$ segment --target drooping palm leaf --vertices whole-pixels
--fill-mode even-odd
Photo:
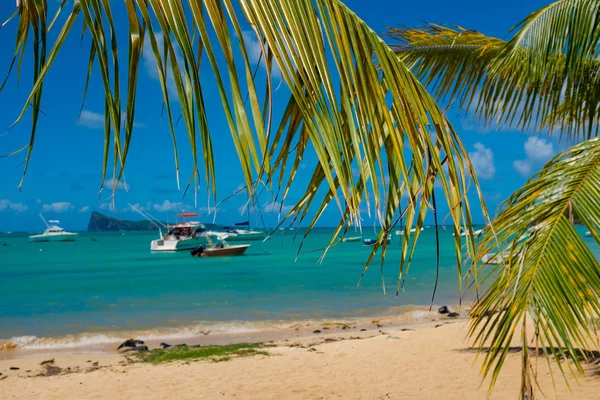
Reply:
[[[555,157],[521,189],[514,193],[505,203],[502,211],[494,221],[493,228],[486,229],[478,249],[477,259],[482,259],[487,254],[499,253],[504,262],[494,267],[479,265],[480,275],[494,281],[472,309],[472,324],[469,332],[479,349],[490,348],[484,357],[483,375],[492,374],[492,386],[508,353],[514,336],[519,335],[523,353],[525,380],[523,384],[525,394],[531,389],[530,350],[532,337],[539,341],[539,345],[546,355],[554,358],[564,374],[563,360],[570,358],[578,371],[582,372],[581,357],[586,358],[582,350],[598,350],[597,334],[592,330],[594,319],[600,316],[600,264],[567,217],[570,207],[592,233],[596,241],[600,244],[600,139],[596,138],[582,143]],[[533,319],[534,331],[527,329],[528,318]]]
[[[338,206],[341,217],[340,228],[361,223],[360,205],[366,201],[372,204],[383,230],[371,257],[382,244],[385,256],[385,238],[398,219],[400,199],[407,195],[408,202],[399,213],[419,231],[432,200],[434,182],[439,179],[457,233],[463,228],[470,229],[470,210],[466,194],[469,176],[475,176],[466,151],[442,112],[412,73],[378,35],[338,0],[291,1],[221,0],[192,1],[172,0],[124,0],[129,23],[128,74],[122,77],[113,11],[120,3],[104,0],[75,1],[73,10],[46,61],[36,61],[38,71],[32,92],[18,119],[34,104],[32,112],[37,118],[44,79],[80,11],[91,45],[87,80],[94,64],[98,64],[105,97],[105,139],[103,176],[107,172],[111,142],[113,155],[112,173],[117,183],[123,178],[134,126],[137,76],[144,38],[148,38],[156,64],[171,132],[174,138],[172,93],[168,91],[167,80],[172,80],[192,151],[194,166],[190,182],[196,179],[201,166],[205,168],[207,185],[216,194],[211,132],[200,77],[206,71],[212,74],[248,189],[254,195],[254,182],[264,180],[282,188],[282,203],[286,198],[307,148],[313,149],[318,161],[306,193],[287,216],[302,222],[312,205],[317,211],[309,226],[314,226],[324,209],[332,202]],[[286,114],[272,137],[270,120],[272,99],[270,73],[273,63],[277,64],[292,94]],[[253,30],[266,55],[267,81],[262,101],[246,47],[244,31]],[[38,32],[46,29],[45,19],[33,18],[46,10],[46,2],[25,1],[20,11],[21,39],[35,22]],[[418,237],[407,232],[403,239],[400,277],[406,272]],[[457,234],[456,247],[457,261],[461,264],[461,244]],[[17,43],[17,55],[23,57],[25,39]],[[124,105],[121,100],[121,87],[128,89]],[[474,240],[468,240],[469,254],[474,252]],[[358,178],[353,175],[353,166],[360,172]]]
[[[394,47],[402,59],[409,63],[417,75],[433,86],[437,98],[445,100],[449,105],[460,106],[465,112],[473,102],[476,107],[474,115],[485,123],[516,127],[523,130],[548,128],[578,139],[588,139],[598,134],[598,119],[600,115],[600,64],[597,60],[600,53],[600,28],[597,21],[600,5],[599,0],[560,0],[533,13],[514,28],[514,36],[507,42],[460,28],[454,29],[433,25],[424,29],[390,29],[390,35],[400,40],[403,45]],[[576,120],[581,122],[562,124],[557,115],[569,117],[570,122]]]

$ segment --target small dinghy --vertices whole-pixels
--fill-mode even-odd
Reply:
[[[345,237],[341,239],[341,242],[357,242],[361,241],[362,237],[361,236],[358,236],[354,237]]]

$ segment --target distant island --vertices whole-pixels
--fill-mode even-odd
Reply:
[[[108,216],[94,210],[91,214],[87,229],[88,232],[117,231],[157,231],[157,225],[147,220],[131,221]],[[222,227],[211,223],[202,223],[206,229],[218,229]],[[167,223],[157,222],[157,224],[168,225]]]
[[[113,231],[150,231],[157,230],[157,227],[152,222],[145,220],[135,221],[124,220],[108,216],[94,210],[91,214],[87,230],[90,232]]]

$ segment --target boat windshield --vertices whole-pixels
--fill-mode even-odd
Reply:
[[[166,236],[170,239],[172,239],[179,240],[180,238],[189,237],[194,237],[196,232],[197,231],[193,228],[195,227],[187,226],[178,226],[169,230]]]
[[[62,228],[55,226],[51,227],[49,227],[46,231],[46,232],[51,233],[59,233],[65,231]]]

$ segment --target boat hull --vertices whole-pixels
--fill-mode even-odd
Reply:
[[[200,237],[195,238],[175,240],[169,240],[159,239],[151,241],[151,252],[171,252],[187,250],[192,250],[199,246],[207,243],[207,239]]]
[[[352,237],[342,238],[341,241],[344,242],[360,242],[362,239],[363,238],[359,236],[357,237]]]
[[[221,248],[215,247],[211,247],[203,250],[199,257],[215,257],[232,256],[241,255],[251,246],[249,245],[234,245],[222,247]]]
[[[34,235],[29,237],[29,242],[71,242],[76,240],[78,234],[74,233],[69,234],[53,235]]]

